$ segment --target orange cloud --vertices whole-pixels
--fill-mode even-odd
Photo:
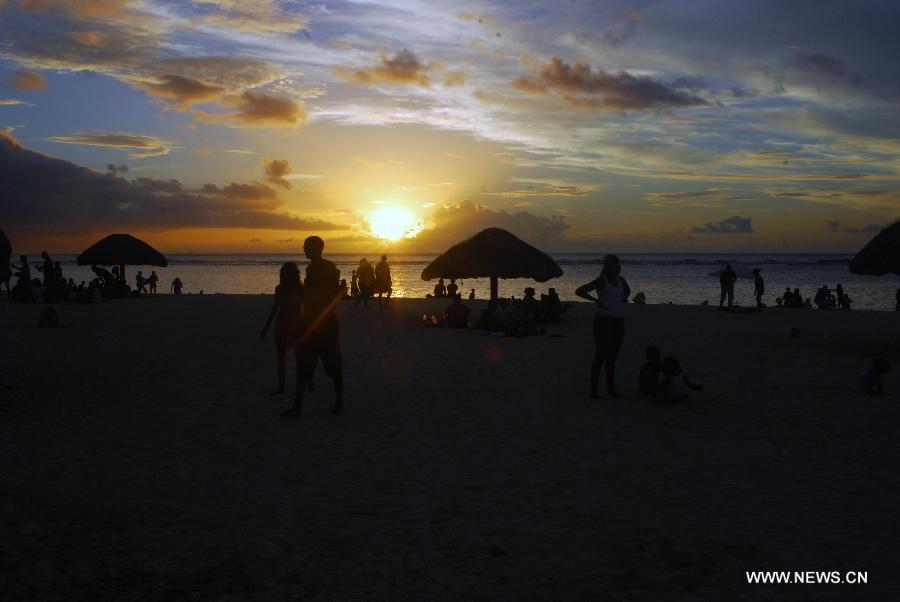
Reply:
[[[291,189],[291,184],[286,178],[292,171],[289,163],[286,159],[278,160],[270,160],[263,159],[263,168],[267,181],[287,189]]]
[[[224,123],[237,126],[252,127],[287,127],[300,125],[306,121],[306,112],[300,104],[289,98],[262,92],[247,92],[227,97],[221,103],[235,111],[227,114],[213,114],[197,110],[193,114],[196,119],[209,123]]]
[[[171,74],[167,74],[160,77],[156,83],[146,83],[138,84],[138,88],[152,96],[165,99],[179,109],[184,109],[195,103],[213,100],[223,92],[223,87],[207,84],[198,80]]]
[[[390,84],[409,84],[429,88],[430,82],[427,72],[435,65],[422,63],[414,53],[406,48],[397,52],[392,58],[382,54],[378,65],[363,67],[356,70],[352,70],[342,67],[336,68],[335,73],[344,78],[361,84],[370,85],[381,83]]]
[[[28,70],[21,70],[11,74],[8,78],[9,84],[15,89],[21,91],[38,91],[46,89],[46,80],[40,73]]]

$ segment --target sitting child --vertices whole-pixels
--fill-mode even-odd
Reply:
[[[890,365],[888,361],[882,357],[873,361],[872,367],[860,373],[857,378],[860,391],[869,395],[879,395],[883,394],[883,387],[880,376],[890,371]]]
[[[648,362],[640,369],[639,382],[639,389],[642,394],[650,396],[654,402],[659,389],[660,359],[661,353],[658,347],[654,346],[648,346],[645,351],[645,356]]]
[[[699,391],[703,390],[703,387],[692,382],[683,372],[680,364],[678,360],[672,356],[668,356],[661,364],[660,369],[664,377],[659,386],[659,391],[662,392],[664,401],[672,403],[684,402],[688,400],[689,394],[688,390]]]

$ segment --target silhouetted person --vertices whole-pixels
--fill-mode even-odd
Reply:
[[[145,293],[147,292],[146,285],[147,280],[144,277],[142,271],[139,270],[136,275],[135,279],[137,294]]]
[[[445,311],[445,319],[448,328],[467,328],[468,324],[468,317],[470,312],[470,308],[461,302],[461,294],[456,294],[453,299],[453,302],[449,305]]]
[[[332,379],[335,393],[335,404],[332,411],[336,415],[341,413],[343,404],[342,391],[342,361],[339,342],[339,322],[332,309],[347,290],[339,287],[340,273],[333,263],[322,258],[325,242],[317,236],[311,236],[304,241],[304,252],[310,261],[306,269],[301,336],[295,347],[297,363],[297,382],[294,406],[282,414],[286,418],[300,418],[303,396],[306,385],[311,379],[320,357],[326,373]]]
[[[351,286],[350,293],[351,297],[355,298],[359,295],[358,278],[357,270],[353,270],[351,277]]]
[[[763,276],[762,277],[760,268],[754,268],[753,272],[754,278],[754,295],[757,309],[761,309],[763,305],[762,300],[765,288]]]
[[[183,288],[183,284],[179,277],[176,277],[173,281],[171,285],[171,290],[174,295],[181,295]]]
[[[676,358],[669,356],[662,361],[660,368],[663,378],[658,388],[663,395],[664,401],[676,403],[679,402],[687,401],[689,394],[689,390],[696,391],[701,391],[703,387],[694,383],[685,375],[679,362]]]
[[[818,309],[833,309],[835,304],[834,298],[827,286],[828,285],[823,285],[816,293],[813,300]]]
[[[95,265],[91,265],[91,271],[100,279],[102,287],[107,290],[111,288],[114,281],[114,277],[110,271],[102,267]]]
[[[381,255],[381,261],[375,266],[374,273],[374,277],[375,283],[374,287],[378,297],[379,307],[383,307],[382,299],[382,295],[386,294],[387,300],[390,300],[392,292],[392,282],[390,269],[386,255]]]
[[[727,307],[732,307],[734,298],[734,288],[737,276],[730,264],[726,264],[724,268],[720,273],[719,277],[720,283],[720,300],[719,307],[722,308],[727,298]]]
[[[475,290],[476,289],[472,288],[469,294],[469,300],[475,300],[476,297]]]
[[[11,267],[15,273],[16,283],[10,292],[11,300],[21,302],[30,302],[34,301],[33,288],[33,280],[31,276],[31,270],[26,256],[21,254],[19,267],[12,265]]]
[[[366,258],[362,258],[360,262],[357,272],[360,293],[354,305],[356,308],[361,300],[365,308],[368,308],[368,299],[372,297],[375,280],[375,273],[373,267],[368,262]]]
[[[900,288],[898,288],[895,295],[895,303],[896,301],[895,309],[896,311],[900,311]]]
[[[842,284],[838,283],[836,287],[836,307],[840,310],[843,306],[844,294],[844,290]]]
[[[41,264],[37,266],[37,270],[43,274],[43,285],[47,286],[54,280],[54,263],[46,251],[42,251],[41,254],[42,260]]]
[[[149,291],[152,295],[157,293],[157,286],[159,278],[155,271],[151,271],[151,273],[147,280],[149,287]]]
[[[440,278],[438,282],[434,287],[433,292],[433,297],[446,297],[447,291],[443,278]]]
[[[784,307],[792,307],[793,299],[793,294],[790,287],[786,287],[785,291],[782,297]]]
[[[624,307],[630,294],[630,288],[626,280],[620,275],[622,269],[617,255],[607,255],[604,259],[604,268],[598,278],[578,288],[575,292],[578,296],[595,303],[597,307],[593,325],[593,332],[595,340],[595,354],[591,369],[591,398],[600,398],[598,391],[598,383],[601,371],[605,364],[607,383],[607,393],[612,397],[620,397],[615,388],[615,364],[624,336]],[[597,297],[589,295],[591,291],[596,291]]]
[[[264,327],[261,332],[260,339],[264,340],[269,327],[274,319],[275,323],[274,339],[276,350],[278,389],[271,394],[277,395],[285,392],[285,371],[287,350],[302,334],[302,307],[304,288],[302,284],[298,267],[295,262],[286,262],[281,266],[279,274],[279,283],[276,287],[273,304]]]
[[[457,294],[458,290],[458,286],[455,278],[451,278],[449,284],[446,289],[446,296],[448,297],[455,298]]]
[[[542,295],[541,302],[541,313],[544,319],[548,322],[557,322],[563,313],[568,310],[570,306],[567,303],[564,307],[561,302],[556,289],[551,287],[546,295]]]
[[[659,390],[659,377],[661,370],[661,353],[658,347],[654,346],[648,346],[645,351],[645,356],[647,361],[641,369],[639,375],[639,389],[642,394],[650,396],[654,402]]]
[[[890,371],[890,364],[885,358],[880,358],[873,361],[872,366],[858,375],[857,380],[860,391],[866,394],[873,395],[883,395],[883,385],[880,377]]]

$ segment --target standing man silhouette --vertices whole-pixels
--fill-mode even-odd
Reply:
[[[725,268],[719,274],[721,294],[719,307],[722,308],[727,295],[728,307],[731,308],[733,304],[734,294],[734,288],[737,276],[730,264],[726,264]]]
[[[374,271],[375,277],[375,291],[378,295],[378,301],[379,307],[383,307],[390,300],[392,293],[392,281],[390,267],[387,261],[387,256],[382,254],[381,260],[375,267]],[[386,293],[387,299],[383,304],[382,300],[382,295]]]
[[[297,380],[294,405],[281,416],[286,419],[300,418],[304,391],[311,379],[319,359],[321,358],[325,372],[332,379],[335,393],[335,404],[331,412],[338,416],[342,411],[342,361],[339,342],[339,322],[333,311],[336,304],[346,293],[346,287],[340,286],[340,272],[333,263],[323,258],[324,242],[319,236],[310,236],[304,242],[304,253],[310,261],[306,268],[306,273],[300,338],[295,344],[297,368]]]

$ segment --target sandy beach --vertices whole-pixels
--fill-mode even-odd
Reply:
[[[3,349],[0,370],[0,591],[4,600],[278,600],[492,600],[505,599],[662,600],[888,599],[897,595],[898,518],[900,313],[768,310],[758,314],[724,313],[710,307],[630,306],[618,373],[623,400],[588,400],[592,307],[581,303],[545,336],[516,339],[416,326],[422,313],[441,313],[447,300],[397,300],[386,310],[339,307],[346,381],[344,416],[331,416],[332,391],[320,369],[299,423],[279,419],[290,398],[268,396],[275,380],[273,344],[257,340],[271,297],[207,295],[129,299],[96,305],[58,307],[65,329],[37,329],[39,306],[0,303]],[[637,375],[648,343],[678,356],[689,376],[706,387],[685,406],[652,405],[637,393]],[[744,571],[868,571],[867,585],[748,585]],[[894,363],[883,398],[861,396],[855,389],[855,375],[881,355]]]

